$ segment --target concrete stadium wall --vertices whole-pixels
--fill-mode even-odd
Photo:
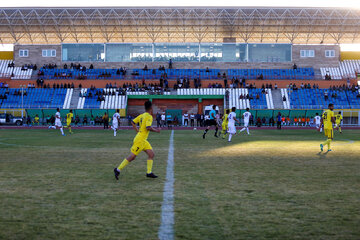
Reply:
[[[21,66],[25,64],[36,64],[39,68],[43,66],[45,64],[57,64],[58,66],[62,66],[61,59],[61,45],[14,45],[14,62],[16,66]],[[42,50],[44,49],[55,49],[56,51],[56,57],[42,57]],[[19,50],[28,50],[29,52],[29,56],[27,57],[20,57],[19,54]]]
[[[340,49],[339,45],[293,45],[292,52],[292,59],[298,66],[303,67],[312,67],[316,69],[318,69],[322,67],[337,67],[339,66],[340,56]],[[315,57],[311,57],[305,58],[300,57],[300,50],[314,50],[315,52]],[[335,52],[335,57],[325,57],[325,50],[334,50]]]
[[[334,67],[338,66],[338,62],[340,59],[340,47],[337,45],[293,45],[292,52],[292,58],[293,62],[273,63],[251,63],[229,62],[174,62],[174,68],[203,69],[207,67],[220,69],[239,68],[265,68],[263,69],[272,68],[291,68],[294,62],[300,67],[312,67],[316,69],[323,67]],[[14,45],[14,58],[16,66],[20,66],[26,64],[36,64],[39,66],[52,63],[61,66],[65,63],[69,65],[72,62],[61,62],[61,45]],[[92,63],[95,68],[120,68],[121,66],[129,68],[143,68],[145,64],[150,68],[157,68],[161,65],[165,65],[167,67],[168,62],[81,62],[82,65],[88,66]],[[315,50],[315,57],[311,58],[300,58],[300,50]],[[42,49],[56,49],[56,57],[42,57]],[[29,50],[29,57],[19,57],[19,50],[24,49]],[[325,50],[335,50],[335,57],[331,58],[325,57]]]

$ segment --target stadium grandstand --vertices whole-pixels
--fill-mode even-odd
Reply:
[[[172,99],[185,107],[189,100],[199,107],[185,109],[201,115],[213,97],[223,109],[232,108],[261,110],[290,109],[323,109],[330,102],[339,101],[338,108],[350,110],[360,108],[360,96],[357,80],[360,69],[360,55],[352,59],[343,58],[339,44],[360,42],[358,31],[360,23],[360,10],[348,8],[225,7],[169,7],[59,8],[0,8],[0,39],[3,44],[14,44],[13,55],[0,61],[1,91],[1,109],[61,108],[68,109],[122,109],[122,115],[133,115],[137,113],[136,99],[148,98],[157,99],[160,111],[166,109],[166,100]]]

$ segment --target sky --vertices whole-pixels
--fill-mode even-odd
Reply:
[[[135,7],[144,6],[153,7],[160,6],[204,6],[202,7],[211,6],[240,6],[244,7],[249,6],[284,7],[338,7],[355,8],[360,9],[360,0],[302,0],[298,1],[294,0],[253,0],[249,1],[239,0],[220,0],[222,1],[214,0],[179,0],[175,1],[163,0],[134,0],[130,1],[120,0],[75,0],[59,0],[55,1],[43,0],[14,0],[10,1],[0,0],[0,8],[9,7],[107,7],[111,6],[122,7],[127,7],[131,6]],[[340,48],[344,51],[360,51],[360,44],[343,44]],[[5,51],[3,50],[12,51],[12,45],[0,45],[0,51]]]
[[[76,7],[95,6],[99,7],[112,6],[124,7],[133,6],[272,6],[295,7],[352,7],[360,8],[360,0],[285,0],[245,0],[220,0],[222,1],[214,0],[179,0],[175,1],[163,0],[134,0],[130,1],[120,0],[75,0],[59,0],[55,1],[43,0],[11,0],[13,1],[0,0],[0,7],[65,7],[63,6],[72,7]]]

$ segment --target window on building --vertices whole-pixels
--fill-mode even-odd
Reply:
[[[325,50],[325,57],[335,57],[335,50]]]
[[[308,57],[314,57],[315,55],[314,50],[300,50],[300,57],[305,57],[303,58]]]
[[[56,50],[52,49],[43,49],[42,52],[42,56],[45,57],[56,57]]]
[[[28,50],[24,49],[26,50],[23,49],[21,50],[19,50],[19,57],[28,57]]]

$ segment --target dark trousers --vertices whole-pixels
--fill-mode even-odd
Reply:
[[[277,129],[281,129],[281,121],[277,121]]]
[[[104,129],[108,129],[109,127],[109,122],[105,120],[104,123]]]

